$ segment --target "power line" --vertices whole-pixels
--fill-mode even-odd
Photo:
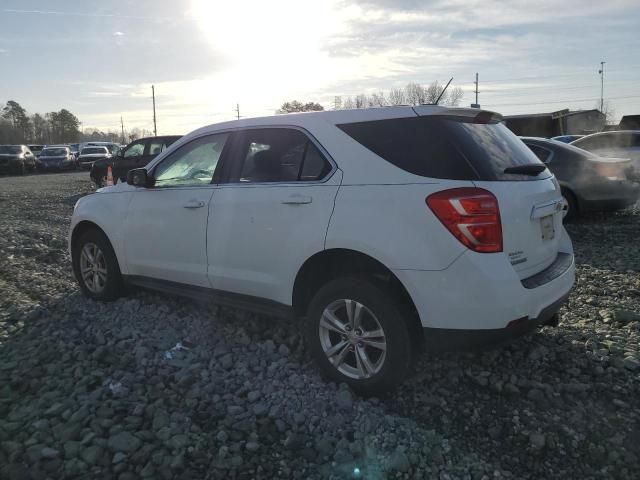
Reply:
[[[579,74],[576,73],[572,74],[562,74],[558,75],[552,74],[521,77],[503,78],[491,79],[487,80],[483,80],[484,83],[500,83],[514,81],[533,79],[567,78],[574,77],[584,77],[583,73]],[[640,68],[640,65],[628,65],[624,68],[618,69],[612,69],[608,70],[609,73],[614,72],[627,72],[632,69]],[[587,67],[579,67],[585,69]]]
[[[567,99],[563,100],[545,101],[532,101],[524,103],[517,103],[495,104],[489,104],[493,107],[500,106],[532,106],[536,105],[557,104],[574,102],[591,101],[596,101],[599,99],[596,97],[589,97],[591,98]],[[623,99],[636,98],[640,98],[640,95],[633,95],[629,96],[625,96],[609,97],[609,100]]]

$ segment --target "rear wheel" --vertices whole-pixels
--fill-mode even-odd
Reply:
[[[121,274],[115,253],[107,237],[100,231],[95,229],[84,232],[73,247],[73,267],[76,278],[85,296],[97,300],[112,300],[120,296],[122,289],[122,279]]]
[[[564,222],[571,222],[576,219],[578,215],[578,211],[577,202],[573,193],[566,189],[562,189],[561,193],[564,201]]]
[[[350,277],[333,280],[322,287],[311,301],[305,327],[305,337],[309,349],[324,376],[334,381],[347,383],[356,391],[365,395],[374,395],[394,388],[401,382],[409,371],[412,349],[408,326],[408,317],[402,305],[385,289],[364,278]]]

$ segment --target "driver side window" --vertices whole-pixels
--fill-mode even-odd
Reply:
[[[184,145],[163,160],[154,170],[155,186],[160,187],[187,186],[198,186],[210,184],[216,167],[230,133],[222,133],[199,138]]]

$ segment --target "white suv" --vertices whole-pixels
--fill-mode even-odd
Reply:
[[[574,283],[574,262],[571,242],[562,224],[562,199],[557,181],[541,162],[492,112],[435,106],[421,106],[310,113],[241,120],[204,127],[180,139],[145,168],[129,171],[127,181],[82,198],[75,207],[69,239],[74,272],[85,295],[105,301],[117,297],[127,284],[207,299],[272,315],[287,315],[301,322],[309,350],[326,376],[368,394],[390,389],[403,379],[415,354],[422,346],[455,347],[501,340],[552,322]]]

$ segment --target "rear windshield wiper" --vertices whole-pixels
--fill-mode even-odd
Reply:
[[[505,168],[503,172],[506,174],[523,174],[528,175],[535,176],[539,174],[547,168],[544,164],[524,164],[526,165],[521,165],[509,167]]]

